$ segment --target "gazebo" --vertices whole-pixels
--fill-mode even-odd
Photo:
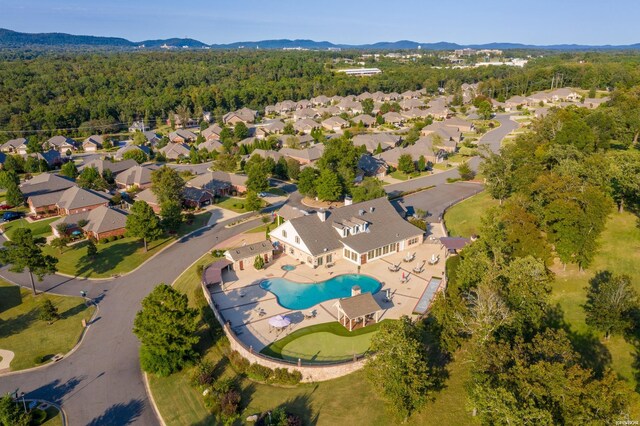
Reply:
[[[208,265],[204,270],[202,274],[202,282],[208,287],[217,284],[223,285],[224,283],[222,276],[222,271],[227,268],[234,263],[226,259],[220,259]]]
[[[367,317],[372,316],[377,324],[379,320],[379,312],[383,309],[374,298],[371,293],[366,293],[362,293],[351,297],[339,299],[334,305],[337,309],[338,313],[338,321],[339,321],[352,332],[355,321],[356,326],[361,321],[363,327],[367,325]]]

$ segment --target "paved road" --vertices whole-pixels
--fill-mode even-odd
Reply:
[[[445,210],[455,204],[483,190],[484,186],[478,183],[462,182],[439,185],[431,189],[406,196],[393,201],[394,203],[401,202],[407,207],[409,214],[413,214],[418,208],[428,212],[427,222],[441,222]]]
[[[416,190],[422,188],[446,184],[448,178],[458,178],[459,174],[456,167],[446,171],[410,180],[401,183],[384,186],[386,191],[391,197],[396,196],[404,192]],[[518,127],[518,123],[511,120],[509,115],[503,114],[495,118],[502,124],[498,128],[488,132],[481,137],[477,143],[487,145],[495,152],[499,150],[502,139],[508,134]],[[480,161],[480,157],[474,157],[469,160],[470,167],[476,171]]]
[[[83,342],[75,352],[58,363],[38,370],[0,377],[0,395],[18,388],[29,398],[49,400],[62,405],[66,412],[71,425],[122,425],[129,424],[154,425],[159,424],[149,404],[143,383],[138,358],[139,343],[132,333],[133,320],[143,298],[160,282],[171,283],[193,262],[217,243],[254,227],[260,223],[259,218],[229,229],[224,227],[226,221],[188,237],[173,245],[151,260],[135,272],[115,280],[91,281],[52,276],[37,284],[40,291],[46,290],[60,294],[79,295],[80,290],[86,290],[89,296],[97,300],[99,308],[98,315],[89,329]],[[20,284],[28,284],[26,276],[11,273],[3,268],[0,275]]]

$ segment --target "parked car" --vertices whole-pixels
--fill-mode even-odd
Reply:
[[[9,210],[14,207],[7,204],[0,204],[0,210]]]
[[[267,193],[263,192],[261,192],[258,194],[260,198],[261,196],[262,198],[267,196]]]
[[[24,215],[23,213],[11,211],[6,211],[8,212],[4,212],[2,216],[2,220],[3,222],[7,222],[20,218]]]

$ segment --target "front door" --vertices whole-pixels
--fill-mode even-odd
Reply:
[[[239,262],[239,266],[240,270],[243,270],[244,269],[243,260],[240,260]]]
[[[367,254],[362,254],[361,256],[361,260],[360,264],[363,265],[367,263]]]

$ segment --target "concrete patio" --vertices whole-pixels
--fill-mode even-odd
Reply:
[[[348,261],[340,259],[330,268],[321,267],[314,269],[304,264],[296,264],[294,259],[282,254],[264,269],[257,272],[252,266],[243,271],[225,271],[223,275],[225,283],[223,289],[218,285],[212,287],[210,291],[213,300],[224,319],[231,322],[231,327],[245,344],[252,346],[255,351],[259,351],[267,345],[284,337],[293,331],[316,324],[337,321],[336,299],[323,302],[303,311],[284,308],[278,302],[274,294],[261,288],[259,284],[264,278],[282,277],[299,282],[320,282],[337,275],[352,273],[360,273],[374,277],[382,283],[382,288],[374,297],[383,308],[380,319],[396,319],[403,315],[411,315],[416,304],[423,293],[431,277],[444,277],[445,269],[445,251],[439,242],[427,238],[424,243],[410,250],[388,256],[362,266],[359,271],[356,265]],[[275,315],[287,315],[291,320],[291,326],[278,330],[270,326],[268,320]],[[409,253],[415,253],[415,260],[404,263],[403,258]],[[431,235],[441,237],[439,225],[433,226]],[[281,266],[295,264],[296,269],[292,271],[284,271]],[[438,264],[430,265],[428,261],[434,255],[439,256]],[[420,273],[413,273],[414,267],[421,265],[424,261],[424,270]],[[400,270],[394,273],[388,269],[394,264],[400,264]],[[314,318],[304,318],[311,312],[315,313]],[[402,282],[403,273],[409,280]]]

